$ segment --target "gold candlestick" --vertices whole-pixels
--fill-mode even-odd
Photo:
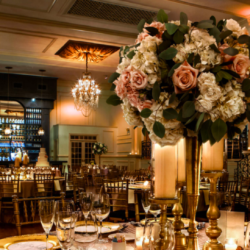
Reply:
[[[209,220],[209,226],[206,230],[206,235],[208,236],[209,240],[204,244],[203,249],[204,250],[223,250],[224,248],[222,244],[217,240],[220,235],[222,231],[218,226],[218,220],[220,216],[220,212],[217,206],[217,179],[223,175],[223,173],[219,171],[216,171],[212,172],[205,172],[200,175],[203,177],[208,177],[210,181],[210,201],[209,208],[207,212],[207,217]]]
[[[160,222],[159,222],[161,230],[159,236],[160,236],[159,239],[156,240],[154,244],[154,249],[157,250],[161,250],[166,249],[169,243],[169,239],[167,237],[165,229],[165,225],[167,221],[167,206],[173,204],[177,203],[179,202],[178,198],[169,199],[159,198],[152,198],[150,199],[151,203],[159,204],[161,208]]]
[[[195,222],[197,208],[199,197],[199,191],[200,173],[201,151],[201,145],[196,137],[186,137],[186,168],[187,188],[188,208],[190,221],[188,231],[189,232],[187,248],[189,250],[199,250],[198,240],[197,235],[198,231],[196,225],[196,220]]]
[[[186,250],[187,248],[186,236],[180,231],[183,229],[184,229],[184,224],[181,219],[182,213],[183,215],[183,209],[180,200],[180,196],[181,196],[180,192],[182,187],[186,185],[186,183],[184,182],[178,182],[177,185],[177,197],[179,198],[179,202],[174,205],[172,212],[174,216],[174,223],[173,223],[175,234],[175,250]]]

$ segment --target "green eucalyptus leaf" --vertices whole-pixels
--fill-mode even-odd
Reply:
[[[159,86],[158,82],[155,82],[155,83],[152,90],[152,95],[154,100],[157,101],[159,100],[160,92],[161,92],[160,88],[160,84]]]
[[[221,41],[220,34],[220,30],[215,26],[209,30],[209,34],[215,38],[217,43],[219,43]]]
[[[169,72],[168,75],[170,78],[174,73],[175,69],[176,69],[183,63],[178,63],[174,65]]]
[[[135,53],[135,51],[133,50],[131,51],[127,54],[127,56],[130,60],[131,59],[134,57]]]
[[[200,132],[202,140],[202,143],[204,143],[208,141],[209,139],[210,141],[211,133],[211,128],[210,130],[212,123],[212,121],[210,120],[208,120],[204,122],[201,126]]]
[[[145,29],[148,31],[150,36],[154,36],[158,34],[159,32],[157,28],[153,27],[146,27]]]
[[[124,51],[124,55],[128,54],[127,53],[130,49],[130,47],[129,46],[125,46]]]
[[[183,25],[187,25],[188,23],[188,18],[186,14],[187,13],[181,12],[180,15],[180,24]]]
[[[230,74],[234,77],[236,78],[240,78],[240,75],[235,72],[231,70],[224,69],[222,70]],[[222,65],[221,64],[221,66],[222,66]]]
[[[145,19],[141,19],[138,25],[137,26],[138,31],[141,32],[143,31],[144,26],[146,22],[146,20]]]
[[[177,44],[179,44],[183,42],[184,38],[184,34],[179,30],[177,30],[174,35],[173,38],[174,42]]]
[[[110,91],[114,91],[116,87],[116,85],[112,83],[110,90]]]
[[[169,31],[165,30],[162,35],[162,40],[164,41],[173,39],[172,38],[172,36],[167,32]]]
[[[181,25],[180,24],[179,29],[183,34],[187,34],[189,30],[189,26],[185,25]]]
[[[166,119],[177,119],[178,115],[177,111],[176,110],[172,108],[168,108],[168,109],[163,110],[163,117]]]
[[[243,44],[249,44],[250,42],[250,37],[247,35],[242,35],[237,39],[238,43]]]
[[[226,124],[222,119],[218,118],[212,125],[211,127],[211,131],[214,138],[218,143],[222,138],[223,138],[227,131],[227,126]]]
[[[231,80],[232,79],[232,75],[223,70],[219,71],[221,72],[223,78],[228,79],[226,80]]]
[[[157,15],[157,20],[162,23],[168,23],[168,16],[163,9],[160,9]]]
[[[159,45],[159,49],[158,49],[160,53],[165,50],[171,46],[171,41],[170,40],[166,40],[164,41]]]
[[[144,118],[148,118],[152,113],[152,111],[150,109],[146,108],[144,109],[140,112],[140,116]]]
[[[189,54],[187,61],[189,64],[193,64],[192,63],[194,59],[194,53],[190,53],[192,54]]]
[[[148,24],[151,24],[154,20],[152,17],[146,21]]]
[[[209,47],[217,53],[221,53],[220,52],[216,45],[215,44],[211,44]]]
[[[200,112],[197,112],[184,124],[187,125],[193,121],[198,117],[199,113]]]
[[[220,39],[223,40],[227,37],[231,35],[232,33],[232,31],[230,30],[225,30],[227,31],[222,31],[220,34]]]
[[[176,97],[176,96],[175,92],[173,92],[169,100],[169,104],[173,103]]]
[[[238,49],[232,48],[234,47],[230,47],[228,48],[223,50],[224,53],[229,55],[234,56],[238,54],[239,53]]]
[[[213,67],[211,71],[215,73],[220,71],[222,68],[220,65],[216,65],[214,68]]]
[[[200,115],[197,121],[195,129],[196,132],[199,130],[204,118],[205,113],[204,113],[200,114]]]
[[[156,135],[160,138],[163,138],[165,134],[165,128],[160,122],[156,121],[155,122],[153,126],[153,130]]]
[[[159,57],[165,60],[171,60],[175,57],[178,52],[178,50],[172,47],[171,47],[166,50],[160,53]]]
[[[247,78],[243,80],[242,85],[242,91],[246,92],[250,90],[250,79]]]
[[[186,101],[183,106],[182,111],[183,111],[182,116],[184,118],[188,118],[192,116],[195,112],[195,106],[193,101]]]
[[[115,72],[109,77],[108,81],[109,83],[113,83],[120,75],[119,73]]]
[[[218,29],[221,31],[222,31],[226,23],[226,21],[222,20],[220,20],[217,25]]]
[[[148,132],[145,126],[144,126],[142,130],[143,135],[146,136]]]
[[[165,26],[167,30],[169,35],[173,35],[178,29],[178,26],[172,23],[166,23]]]
[[[216,25],[216,18],[213,16],[211,16],[210,19],[211,20],[214,22],[211,24]]]
[[[121,99],[116,95],[111,95],[106,101],[106,103],[111,105],[116,106],[121,105],[119,104],[123,103]]]

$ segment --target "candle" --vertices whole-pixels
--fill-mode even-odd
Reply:
[[[160,198],[174,198],[176,195],[176,191],[177,169],[177,147],[175,146],[169,146],[161,147],[160,145],[156,144],[155,145],[154,151],[155,162],[154,160],[155,170],[155,197]]]
[[[184,138],[177,143],[177,174],[178,172],[177,176],[178,182],[186,182],[186,139]]]
[[[225,246],[225,250],[236,250],[238,246],[237,245],[237,240],[232,238],[228,239],[227,238]]]
[[[136,227],[136,237],[135,241],[136,247],[137,250],[143,250],[142,246],[143,238],[143,233],[144,227]]]
[[[202,169],[206,171],[213,171],[218,170],[222,171],[223,167],[223,153],[224,139],[222,139],[222,140],[216,143],[212,146],[211,145],[209,141],[204,144],[203,143],[202,158]]]

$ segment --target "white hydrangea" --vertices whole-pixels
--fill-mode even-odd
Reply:
[[[127,98],[124,98],[123,100],[123,104],[121,104],[121,106],[123,110],[124,117],[127,123],[132,126],[136,126],[140,127],[144,125],[143,124],[140,116],[136,113],[137,109],[133,107],[132,107]]]
[[[178,26],[180,25],[180,20],[172,21],[174,20],[168,22],[171,23],[172,23]],[[188,20],[187,26],[191,27],[192,21]]]
[[[211,102],[217,101],[222,95],[222,93],[220,88],[216,83],[215,75],[209,72],[207,73],[201,73],[201,74],[198,78],[198,85],[201,95],[201,99],[204,99]],[[197,104],[198,106],[200,105],[198,104]]]
[[[207,112],[211,111],[213,106],[212,105],[211,101],[208,100],[203,98],[204,97],[200,95],[200,97],[199,95],[195,103],[195,110],[197,110],[197,111],[202,113],[204,112],[208,113]]]
[[[241,36],[244,31],[244,29],[242,33],[242,29],[238,22],[233,19],[230,19],[226,20],[226,27],[225,25],[226,29],[227,29],[232,31],[234,36],[238,37]]]
[[[124,57],[122,60],[122,61],[118,66],[116,72],[120,74],[121,74],[124,69],[130,65],[131,60],[128,58]]]
[[[137,50],[142,53],[149,52],[156,52],[157,50],[157,46],[158,46],[163,42],[162,39],[160,39],[155,36],[148,36],[142,40],[140,44],[141,45],[137,47]]]
[[[205,49],[209,49],[209,47],[212,43],[213,44],[217,45],[216,40],[214,37],[209,34],[207,30],[195,28],[193,28],[193,29],[190,33],[190,42],[193,42],[198,50],[201,51]]]

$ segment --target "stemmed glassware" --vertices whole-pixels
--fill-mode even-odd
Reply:
[[[85,219],[86,235],[87,236],[88,236],[87,233],[87,223],[88,215],[89,217],[91,210],[92,212],[93,198],[93,194],[90,192],[83,192],[85,193],[81,193],[81,209]]]
[[[93,208],[92,213],[97,219],[100,223],[99,241],[103,241],[102,238],[102,234],[101,236],[102,230],[102,224],[103,220],[104,220],[109,216],[110,210],[110,204],[109,195],[107,194],[98,194],[94,196],[96,197],[95,198],[93,204]]]
[[[40,219],[41,223],[46,235],[46,250],[48,249],[48,236],[51,229],[53,225],[54,217],[54,201],[52,200],[43,200],[39,201],[39,211]]]
[[[150,192],[145,190],[142,194],[142,195],[141,199],[143,208],[145,212],[145,223],[146,225],[147,216],[150,209],[150,206],[151,204],[149,199],[151,194]]]
[[[61,211],[70,212],[74,212],[75,210],[75,205],[73,200],[65,201],[57,200],[56,202],[55,200],[54,209],[54,225],[56,226],[57,224],[58,212],[63,212]]]
[[[72,212],[64,211],[60,211],[62,212],[58,212],[58,215],[56,228],[57,238],[62,250],[68,250],[73,244],[73,242],[72,237],[73,239],[74,228],[75,224],[72,216]]]
[[[159,204],[151,203],[149,211],[155,218],[155,223],[157,221],[157,217],[161,212],[161,208]]]

